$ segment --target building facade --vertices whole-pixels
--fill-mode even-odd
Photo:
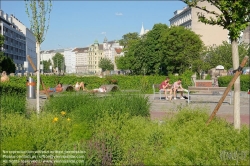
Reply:
[[[86,73],[84,74],[88,73],[88,63],[89,65],[88,59],[89,61],[88,56],[88,49],[90,48],[87,47],[83,48],[76,48],[72,51],[75,52],[76,62],[76,73]]]
[[[250,44],[250,25],[243,31],[242,40],[241,38],[242,42],[249,44]]]
[[[72,51],[75,49],[71,49],[67,50],[64,50],[64,57],[65,63],[64,61],[66,69],[65,72],[68,73],[76,73],[76,52]]]
[[[103,48],[103,44],[99,44],[97,40],[95,40],[94,45],[93,43],[90,47],[89,45],[88,54],[88,59],[89,63],[88,65],[89,73],[94,74],[101,74],[102,70],[103,69],[99,68],[99,63],[102,58],[104,58]]]
[[[30,72],[34,72],[30,65],[28,65],[28,69],[25,69],[24,68],[24,62],[27,61],[27,55],[29,55],[36,66],[36,41],[34,36],[32,32],[21,23],[16,17],[12,15],[8,16],[8,14],[3,12],[4,11],[0,10],[0,28],[1,36],[2,34],[5,38],[4,44],[2,49],[4,53],[4,55],[12,59],[16,66],[16,73],[23,73],[27,70]]]
[[[170,26],[183,26],[189,29],[190,29],[197,34],[201,36],[201,40],[203,41],[206,46],[210,46],[219,45],[228,40],[228,31],[222,28],[221,26],[217,25],[209,25],[198,21],[198,18],[197,13],[200,12],[204,14],[207,18],[211,17],[215,17],[214,16],[194,7],[186,7],[181,10],[177,10],[174,12],[174,16],[169,20],[170,22]],[[206,5],[206,9],[220,13],[220,12],[216,7],[211,5],[207,2],[203,1],[205,2],[199,2],[198,5],[202,7]]]

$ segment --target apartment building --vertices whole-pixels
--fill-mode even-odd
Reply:
[[[249,44],[250,44],[250,24],[243,32],[241,39],[241,43],[242,42]]]
[[[105,38],[103,44],[103,51],[104,57],[111,60],[111,61],[114,65],[114,72],[117,72],[117,68],[115,62],[116,57],[122,56],[123,54],[122,52],[123,46],[120,46],[119,42],[116,40],[112,41],[108,41],[106,37]]]
[[[99,67],[99,63],[102,58],[104,58],[103,48],[103,44],[99,44],[97,40],[96,40],[93,42],[95,43],[90,46],[89,47],[88,53],[89,57],[88,62],[89,60],[89,66],[88,68],[90,73],[100,74],[102,71],[101,67],[100,69]]]
[[[4,44],[2,49],[4,53],[4,55],[11,58],[15,64],[16,66],[16,73],[24,73],[25,71],[26,70],[30,72],[34,72],[30,65],[28,65],[28,69],[24,69],[24,62],[28,60],[27,59],[26,54],[30,55],[31,58],[35,65],[36,65],[36,41],[34,36],[32,32],[21,23],[15,16],[11,15],[10,16],[6,13],[4,13],[1,9],[0,12],[0,28],[1,36],[2,34],[5,38]]]
[[[89,61],[88,56],[88,49],[90,48],[87,47],[83,48],[76,48],[72,51],[75,52],[76,62],[76,73],[88,73],[88,62],[89,64],[88,59]]]
[[[200,12],[204,13],[205,16],[209,18],[210,17],[214,17],[214,16],[194,7],[186,7],[180,10],[175,10],[174,15],[169,21],[170,21],[170,26],[183,26],[190,29],[196,33],[197,34],[201,36],[201,40],[203,41],[206,46],[220,45],[224,41],[228,41],[228,31],[222,28],[221,26],[217,25],[209,25],[198,21],[198,18],[197,13]],[[203,2],[199,2],[198,5],[204,7],[202,6],[206,6],[206,9],[220,13],[220,12],[216,7],[209,4],[209,3],[205,1]]]
[[[72,51],[75,49],[67,49],[69,50],[64,50],[64,57],[65,63],[64,61],[66,69],[65,72],[68,73],[76,73],[76,52]]]
[[[26,56],[28,55],[29,55],[32,60],[32,61],[36,67],[37,61],[36,44],[36,40],[34,35],[32,31],[28,29],[25,25],[13,15],[11,15],[14,26],[15,25],[19,28],[21,32],[23,32],[26,38]],[[29,63],[28,67],[28,71],[30,72],[34,72],[34,71],[31,65],[30,64],[29,62],[28,65]],[[25,60],[28,61],[27,58],[27,56]]]

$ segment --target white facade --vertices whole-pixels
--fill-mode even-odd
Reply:
[[[88,73],[88,47],[84,47],[86,48],[76,48],[72,51],[75,52],[76,56],[76,73]]]
[[[111,61],[114,65],[114,69],[115,73],[117,69],[115,62],[115,58],[124,55],[122,54],[121,53],[121,49],[122,51],[123,47],[122,45],[121,47],[118,41],[112,41],[108,42],[106,36],[103,43],[103,51],[104,57],[111,60]]]
[[[68,73],[76,73],[76,53],[72,51],[74,50],[72,49],[68,50],[65,50],[64,53],[65,64],[66,68],[65,72]]]

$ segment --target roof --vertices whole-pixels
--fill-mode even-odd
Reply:
[[[76,48],[73,50],[72,51],[74,52],[83,53],[87,51],[88,51],[89,48],[87,47],[83,48]]]
[[[122,50],[121,48],[115,48],[116,53],[119,54],[123,51]]]

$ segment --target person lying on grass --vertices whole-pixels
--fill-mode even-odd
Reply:
[[[82,87],[83,92],[85,90],[84,85],[84,83],[82,82],[78,83],[80,82],[77,82],[74,88],[75,88],[76,91],[79,91]]]
[[[51,87],[47,89],[47,92],[62,92],[63,90],[62,83],[58,83],[58,84],[55,88],[51,88]],[[45,92],[44,89],[42,92],[46,93]]]
[[[90,92],[94,93],[95,92],[107,92],[107,88],[105,86],[103,87],[97,88],[90,91]]]

